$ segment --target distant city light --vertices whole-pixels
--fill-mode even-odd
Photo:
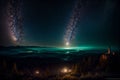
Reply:
[[[37,71],[36,69],[35,74],[39,74],[40,73],[38,69]]]
[[[64,73],[68,73],[72,71],[72,70],[66,67],[62,69],[61,72]]]

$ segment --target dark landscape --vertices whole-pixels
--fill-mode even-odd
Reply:
[[[108,48],[108,50],[103,50],[102,49],[103,53],[99,53],[99,50],[97,53],[97,50],[95,51],[92,50],[86,53],[86,51],[83,51],[71,52],[71,50],[55,50],[51,52],[49,50],[51,49],[45,48],[47,51],[38,53],[38,51],[29,52],[27,53],[27,47],[10,47],[1,47],[0,58],[0,80],[119,80],[120,78],[120,64],[119,62],[120,58],[119,51],[113,52]],[[26,53],[20,53],[12,54],[13,51],[14,53],[14,49],[26,51]],[[1,53],[5,51],[8,51],[9,54],[8,55],[4,53],[4,54]],[[69,53],[64,53],[67,51],[69,51]],[[34,48],[33,46],[32,48]],[[11,50],[11,52],[9,51]]]

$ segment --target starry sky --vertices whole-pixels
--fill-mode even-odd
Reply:
[[[64,37],[66,30],[67,25],[69,22],[71,15],[72,17],[72,12],[74,8],[75,4],[75,0],[24,0],[23,3],[23,11],[22,11],[24,19],[23,25],[24,31],[24,35],[23,40],[24,38],[24,45],[34,45],[53,46],[64,46]],[[74,46],[88,45],[107,46],[115,46],[120,47],[120,37],[119,39],[120,31],[120,9],[119,0],[81,0],[81,4],[82,6],[80,10],[80,19],[77,24],[77,28],[74,40],[72,40],[71,45]],[[7,32],[7,27],[5,23],[5,9],[4,7],[6,2],[3,0],[0,6],[1,11],[0,20],[0,45],[8,45],[12,44],[12,41],[9,39],[10,37]]]

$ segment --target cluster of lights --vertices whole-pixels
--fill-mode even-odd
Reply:
[[[64,73],[70,73],[72,70],[66,67],[62,69],[61,72]]]
[[[63,68],[62,68],[60,72],[64,74],[69,73],[73,72],[72,71],[72,70],[66,67],[65,67]],[[36,76],[40,74],[40,70],[35,70],[34,73]]]

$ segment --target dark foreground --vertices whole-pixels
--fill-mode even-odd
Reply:
[[[46,52],[42,54],[45,54],[43,55],[38,54],[40,53],[30,53],[29,55],[33,55],[34,56],[29,56],[28,57],[28,53],[17,54],[11,55],[5,55],[1,54],[0,57],[0,80],[120,80],[120,57],[119,52],[114,52],[106,51],[105,53],[97,54],[100,52],[96,53],[92,53],[79,55],[78,54],[82,52],[78,51],[80,52],[76,52],[75,51],[73,55],[72,52],[65,54],[57,54],[53,52],[51,54]],[[50,56],[53,55],[53,54],[57,56]],[[46,55],[50,55],[48,56],[44,56]],[[35,56],[36,55],[38,56]]]

